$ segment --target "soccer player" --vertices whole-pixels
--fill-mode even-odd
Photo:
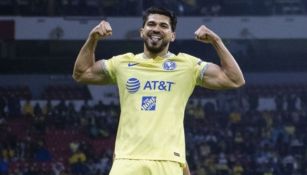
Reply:
[[[116,139],[113,164],[109,175],[182,175],[186,165],[184,129],[183,121],[186,104],[196,85],[212,89],[218,89],[237,88],[244,85],[245,81],[242,73],[235,59],[225,46],[219,36],[202,24],[195,32],[195,39],[201,42],[212,44],[220,59],[220,65],[207,62],[186,53],[173,54],[169,50],[169,44],[175,40],[175,31],[177,20],[176,15],[167,9],[152,7],[145,11],[143,18],[143,24],[140,30],[140,36],[144,42],[144,53],[127,53],[103,60],[95,61],[95,50],[98,40],[103,39],[112,35],[112,29],[108,21],[102,21],[97,26],[93,28],[77,57],[73,72],[73,78],[78,82],[92,84],[116,84],[119,90],[121,113]]]

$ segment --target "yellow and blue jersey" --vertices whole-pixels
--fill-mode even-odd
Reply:
[[[183,123],[185,107],[189,98],[192,93],[195,86],[201,84],[202,78],[208,63],[188,54],[180,53],[178,55],[170,54],[168,58],[157,57],[153,59],[148,59],[144,58],[143,53],[135,55],[131,53],[116,56],[108,60],[103,61],[104,70],[112,82],[118,85],[121,111],[115,146],[115,159],[134,159],[157,160],[167,160],[185,163],[185,144],[184,127]]]

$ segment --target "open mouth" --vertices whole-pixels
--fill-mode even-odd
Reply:
[[[149,38],[154,42],[158,42],[163,39],[162,38],[160,35],[151,35]]]

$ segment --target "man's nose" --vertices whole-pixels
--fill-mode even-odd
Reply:
[[[153,27],[152,30],[158,32],[160,32],[161,29],[159,25],[157,25]]]

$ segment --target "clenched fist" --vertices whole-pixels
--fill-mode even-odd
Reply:
[[[92,37],[97,40],[107,37],[112,35],[112,29],[109,23],[109,22],[103,20],[103,21],[99,22],[101,23],[95,27],[94,27],[90,33],[90,37]]]
[[[204,25],[201,25],[195,32],[195,39],[202,42],[207,43],[211,43],[216,42],[220,40],[220,37],[215,33],[208,28]]]

